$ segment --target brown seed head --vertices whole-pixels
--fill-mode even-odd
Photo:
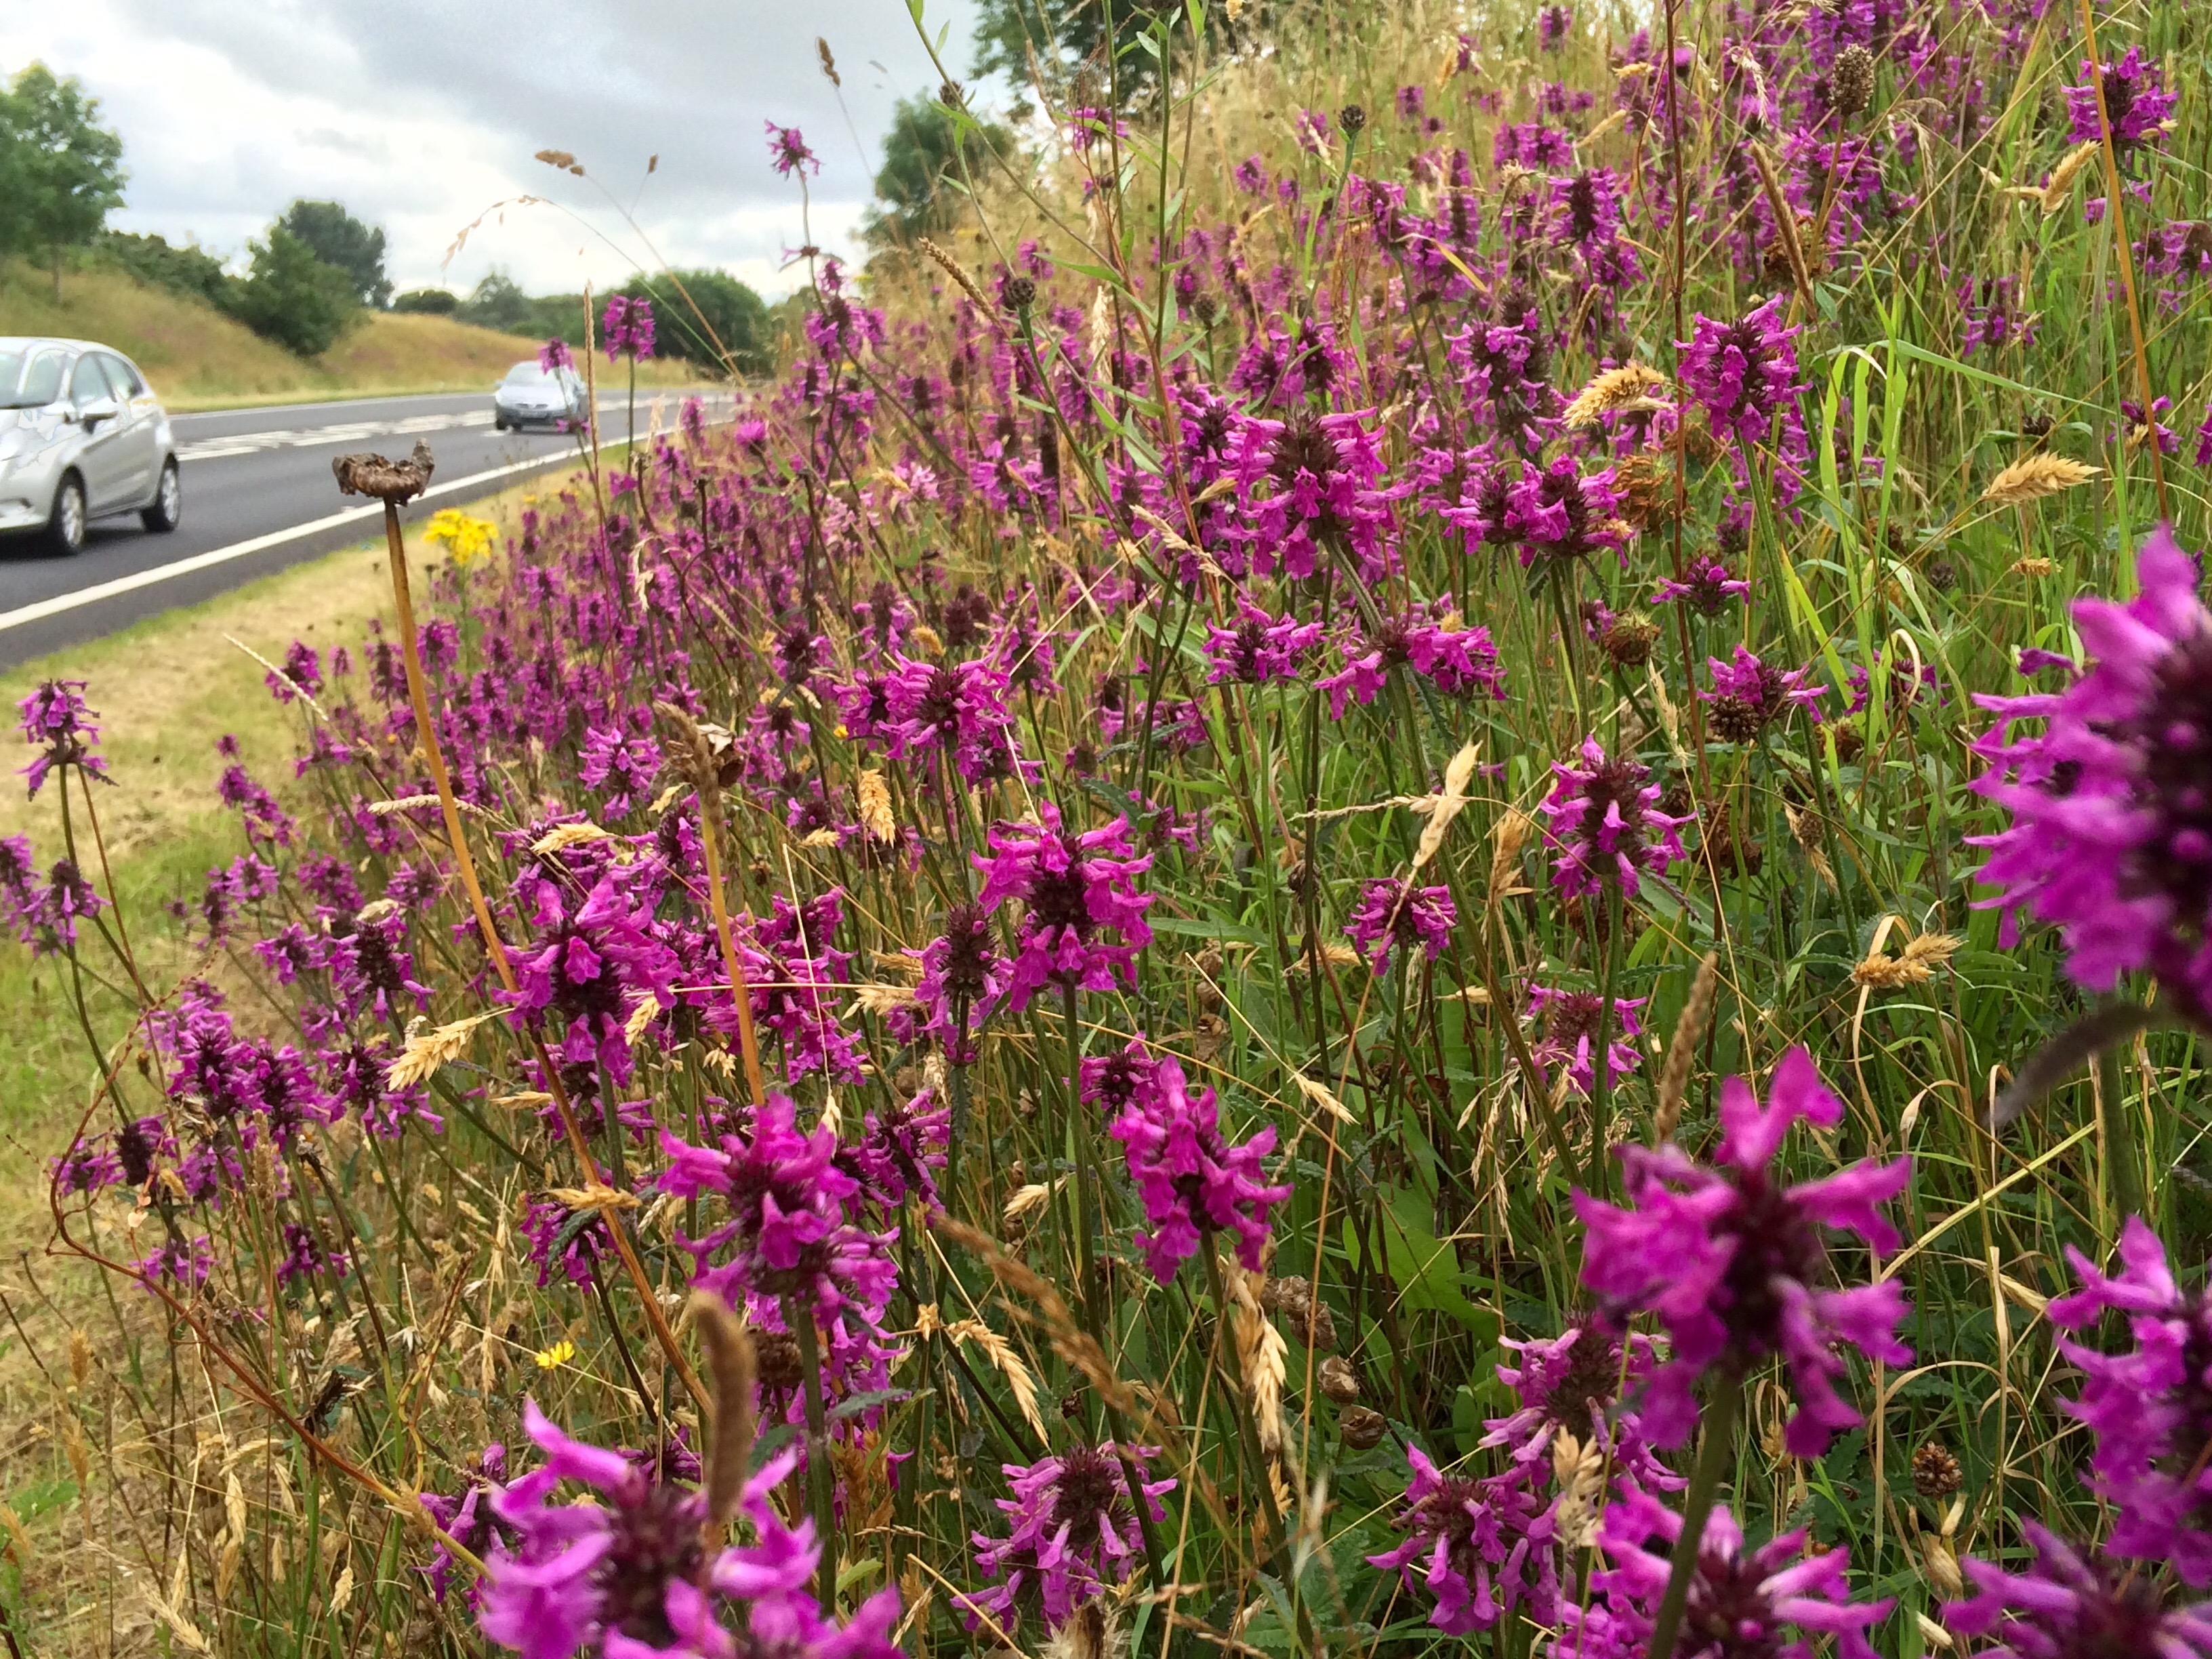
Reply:
[[[1963,1485],[1963,1474],[1957,1457],[1938,1441],[1925,1442],[1911,1454],[1911,1465],[1915,1492],[1926,1498],[1939,1499],[1958,1492]]]
[[[1838,55],[1831,74],[1831,100],[1838,116],[1846,121],[1866,108],[1873,98],[1875,65],[1872,54],[1865,46],[1854,43],[1844,47]]]
[[[335,458],[331,465],[341,494],[368,496],[397,506],[423,494],[434,469],[434,459],[427,442],[418,438],[409,458],[395,463],[377,453],[355,453]]]
[[[1370,1449],[1381,1442],[1388,1428],[1387,1421],[1381,1413],[1370,1408],[1356,1405],[1344,1407],[1340,1415],[1340,1429],[1345,1444],[1357,1450]]]

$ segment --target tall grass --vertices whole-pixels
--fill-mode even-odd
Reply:
[[[1847,1549],[1856,1601],[1893,1601],[1873,1632],[1885,1655],[1966,1647],[1944,1610],[1966,1555],[2019,1566],[2026,1525],[2100,1540],[2048,1306],[2139,1211],[2193,1285],[2212,1239],[2197,1036],[2158,1029],[2108,1053],[1996,1129],[2007,1080],[2089,1006],[2046,930],[2008,937],[1973,874],[2004,814],[1970,787],[1978,695],[2018,695],[2023,647],[2079,656],[2068,602],[2130,589],[2136,548],[2162,511],[2186,547],[2211,538],[2193,441],[2209,371],[2202,260],[2203,29],[2185,9],[2122,6],[2097,18],[2101,52],[2139,43],[2181,96],[2171,129],[2125,158],[2130,252],[2086,205],[2101,160],[2076,150],[2058,88],[2079,82],[2080,20],[2063,9],[1906,7],[1877,28],[1858,15],[1687,8],[1671,82],[1662,43],[1584,7],[1560,36],[1534,11],[1316,9],[1261,47],[1163,24],[1134,55],[1048,88],[1063,143],[1029,169],[968,179],[976,222],[871,271],[817,270],[811,348],[729,438],[666,434],[634,477],[608,462],[424,604],[437,754],[410,714],[409,677],[387,640],[297,702],[310,759],[275,811],[241,788],[254,856],[272,873],[211,889],[189,932],[210,990],[151,977],[86,924],[52,967],[105,976],[88,1133],[158,1114],[213,1162],[205,1198],[160,1173],[55,1204],[72,1251],[110,1262],[81,1345],[38,1355],[57,1449],[16,1492],[19,1633],[97,1646],[38,1540],[82,1532],[118,1575],[96,1587],[118,1644],[282,1653],[479,1650],[465,1564],[425,1571],[442,1541],[417,1494],[456,1499],[503,1446],[506,1475],[541,1456],[520,1431],[524,1401],[664,1478],[741,1431],[685,1293],[732,1200],[672,1178],[665,1137],[765,1137],[762,1081],[858,1181],[848,1219],[881,1235],[897,1285],[817,1326],[802,1291],[759,1272],[720,1281],[746,1321],[761,1376],[761,1455],[804,1446],[775,1502],[830,1560],[823,1604],[861,1617],[887,1585],[908,1653],[1411,1651],[1442,1635],[1425,1562],[1407,1578],[1365,1562],[1401,1538],[1416,1448],[1490,1501],[1511,1470],[1486,1426],[1517,1407],[1500,1366],[1620,1310],[1583,1286],[1588,1210],[1635,1194],[1620,1154],[1662,1140],[1709,1160],[1724,1078],[1765,1091],[1795,1045],[1842,1103],[1838,1121],[1791,1134],[1779,1170],[1807,1180],[1910,1157],[1885,1263],[1836,1235],[1828,1269],[1908,1299],[1907,1366],[1847,1354],[1840,1389],[1860,1425],[1793,1456],[1803,1376],[1766,1361],[1710,1379],[1703,1451],[1657,1448],[1658,1474],[1718,1492],[1753,1542]],[[1133,1042],[1219,1095],[1223,1133],[1287,1188],[1263,1256],[1208,1231],[1179,1273],[1139,1245],[1158,1227],[1095,1074]],[[1021,1596],[980,1613],[973,1537],[1005,1534],[1011,1466],[1108,1440],[1177,1484],[1133,1531],[1125,1578],[1062,1620]],[[1150,900],[1142,929],[1101,898],[1083,914],[1094,972],[1015,998],[946,977],[966,908],[1054,812],[1149,866],[1094,881]],[[1541,807],[1591,738],[1647,769],[1685,855],[1633,891],[1564,894]],[[1536,1596],[1480,1622],[1501,1655],[1575,1640],[1619,1536],[1515,1525]],[[1700,410],[1699,318],[1731,325],[1774,300],[1803,385],[1778,410],[1731,432]],[[1570,532],[1525,525],[1489,543],[1479,474],[1565,459],[1609,501]],[[324,1103],[280,1133],[265,1103],[216,1108],[176,1022],[221,1033],[241,1075],[303,1056]],[[1242,602],[1323,627],[1327,641],[1281,680],[1209,678]],[[1385,642],[1423,635],[1423,652],[1486,631],[1501,696],[1394,655],[1334,708],[1317,680]],[[1826,688],[1820,714],[1751,719],[1707,659],[1739,646]],[[1526,1488],[1555,1522],[1561,1499],[1622,1514],[1610,1453],[1555,1471],[1547,1452]],[[1611,168],[1622,237],[1610,251],[1565,237],[1578,172]],[[1711,612],[1655,604],[1658,585],[1720,556],[1749,585]],[[1059,898],[1034,880],[981,925],[987,956],[1006,960]],[[374,927],[408,966],[374,999],[335,950]],[[1644,1396],[1589,1382],[1603,1413],[1567,1431],[1630,1445]],[[1873,49],[1868,102],[1829,114],[1855,29]],[[2136,441],[2137,386],[2172,400],[2174,453]],[[206,1238],[205,1281],[128,1264]],[[115,791],[51,784],[75,838]],[[1987,336],[1990,297],[2039,319],[2032,341]],[[1571,1076],[1577,1039],[1626,1045],[1587,1084]],[[2178,1602],[2189,1591],[2164,1560],[2128,1581]],[[1573,994],[1595,1023],[1532,1009],[1532,991]]]

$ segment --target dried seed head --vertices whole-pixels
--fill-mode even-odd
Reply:
[[[1340,1433],[1345,1444],[1356,1450],[1369,1450],[1380,1443],[1388,1429],[1387,1420],[1381,1413],[1368,1407],[1355,1405],[1344,1407],[1340,1413],[1339,1421]]]
[[[335,458],[331,465],[341,494],[368,495],[394,506],[403,504],[424,492],[434,469],[434,459],[426,441],[418,438],[409,458],[395,463],[376,453],[355,453]]]
[[[1322,1391],[1331,1401],[1347,1407],[1357,1401],[1361,1392],[1357,1376],[1348,1362],[1340,1355],[1331,1354],[1324,1359],[1320,1368],[1320,1382]]]
[[[1653,646],[1661,634],[1656,624],[1645,618],[1632,616],[1616,617],[1598,640],[1601,649],[1617,668],[1638,668],[1650,661]]]
[[[1595,427],[1604,414],[1623,412],[1651,412],[1666,407],[1665,395],[1669,388],[1664,376],[1645,365],[1632,362],[1596,375],[1569,404],[1563,414],[1564,423],[1571,428]]]
[[[1875,67],[1872,54],[1865,46],[1855,43],[1845,46],[1838,55],[1831,73],[1831,102],[1839,118],[1847,120],[1866,108],[1873,99]]]
[[[916,243],[920,250],[947,275],[976,306],[987,312],[991,309],[990,302],[975,280],[958,263],[952,254],[928,237],[921,237]],[[954,360],[957,368],[960,360]]]
[[[1982,501],[2001,507],[2018,506],[2074,487],[2100,475],[2100,468],[2053,453],[2041,453],[2027,457],[2003,469],[1984,491]]]
[[[1910,1458],[1914,1490],[1922,1497],[1939,1500],[1959,1492],[1963,1485],[1963,1473],[1957,1457],[1940,1442],[1929,1441],[1917,1447]]]
[[[1018,313],[1027,312],[1034,304],[1036,295],[1036,283],[1026,276],[1013,276],[1007,280],[1003,289],[1005,303],[1007,309]]]
[[[1344,106],[1339,115],[1340,123],[1347,135],[1355,135],[1363,131],[1367,124],[1367,114],[1363,106],[1355,102]]]
[[[1923,934],[1912,939],[1896,958],[1881,951],[1874,951],[1853,968],[1853,983],[1869,989],[1886,990],[1926,983],[1932,976],[1934,968],[1946,963],[1965,941],[1948,934]]]

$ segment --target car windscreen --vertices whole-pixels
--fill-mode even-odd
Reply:
[[[54,402],[59,394],[62,382],[62,358],[52,350],[27,357],[21,351],[0,353],[0,409],[38,408]]]
[[[537,362],[526,362],[515,365],[506,376],[504,384],[511,386],[544,384],[550,378],[546,371]]]

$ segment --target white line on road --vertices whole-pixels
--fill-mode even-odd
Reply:
[[[259,536],[4,612],[0,612],[0,632],[3,632],[320,532],[381,514],[380,503],[346,509],[301,525]],[[434,485],[424,491],[422,499],[473,488],[501,478],[575,458],[566,451],[546,457],[510,464]]]

